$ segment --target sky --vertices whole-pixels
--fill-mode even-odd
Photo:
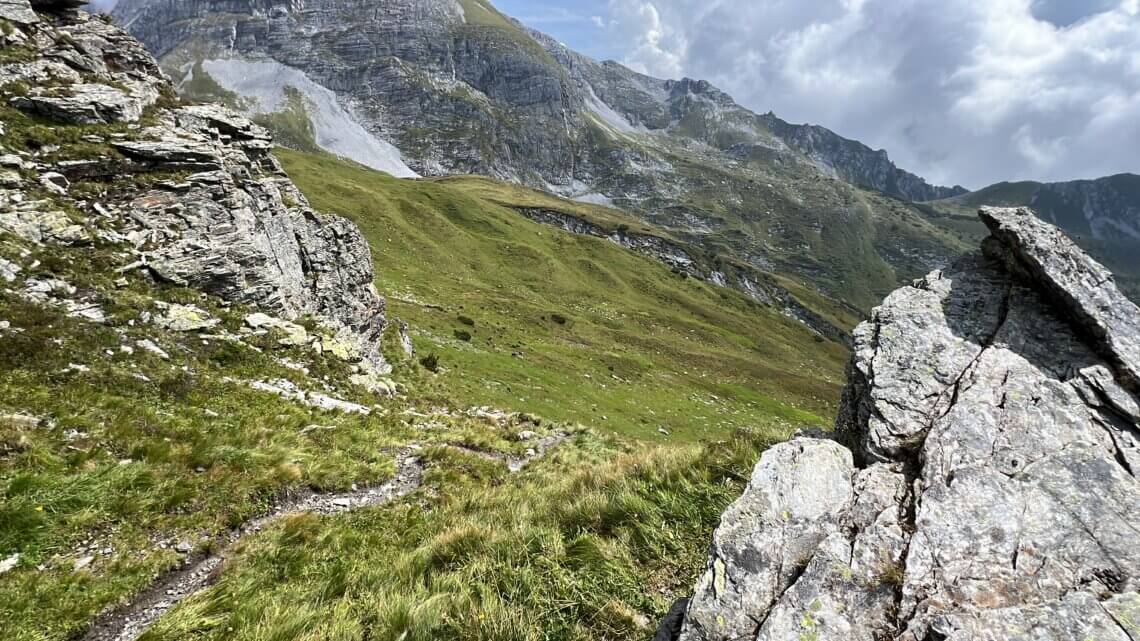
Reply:
[[[1000,180],[1066,180],[1140,171],[1140,0],[498,0],[498,8],[596,58],[615,59],[639,71],[666,78],[689,77],[707,79],[756,112],[774,111],[787,121],[819,124],[876,148],[885,148],[899,165],[941,184],[961,184],[975,189]]]
[[[1140,0],[494,0],[500,10],[594,58],[618,60],[636,70],[663,78],[692,77],[710,81],[756,112],[772,111],[789,122],[818,124],[887,152],[898,165],[939,184],[977,188],[1002,180],[1069,180],[1140,171]],[[116,0],[95,0],[104,9]]]

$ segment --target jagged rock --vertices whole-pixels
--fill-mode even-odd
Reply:
[[[40,185],[49,191],[58,195],[66,195],[69,188],[70,184],[66,177],[56,172],[48,172],[40,175]]]
[[[371,414],[371,409],[361,405],[332,397],[321,393],[306,391],[289,381],[284,379],[271,381],[254,381],[249,383],[250,387],[255,390],[276,395],[286,399],[293,400],[314,408],[329,411],[335,411],[343,413],[367,415]]]
[[[1114,287],[1105,286],[1113,281],[1112,274],[1077,247],[1064,233],[1039,219],[1028,208],[1008,209],[987,208],[982,210],[981,217],[998,242],[987,244],[987,249],[1004,260],[1011,271],[1025,275],[1039,288],[1062,304],[1062,312],[1080,324],[1079,331],[1093,341],[1092,346],[1121,369],[1131,387],[1140,392],[1140,316],[1136,312],[1137,307]]]
[[[160,95],[151,85],[136,83],[129,92],[103,83],[69,85],[66,95],[53,95],[38,93],[13,98],[11,104],[19,109],[62,122],[80,124],[90,124],[128,122],[137,122],[148,107],[154,104]]]
[[[19,24],[34,24],[39,22],[39,18],[27,0],[0,0],[0,18]]]
[[[855,333],[856,348],[837,426],[838,436],[852,447],[859,468],[800,462],[788,452],[849,453],[832,442],[801,438],[765,453],[744,495],[725,514],[715,536],[708,568],[686,613],[682,639],[837,639],[921,641],[945,640],[1138,639],[1140,549],[1133,543],[1140,526],[1140,404],[1134,388],[1140,309],[1123,298],[1105,271],[1052,227],[1025,210],[987,209],[980,215],[993,232],[984,255],[973,255],[892,294]],[[801,511],[818,516],[806,525],[772,519],[790,484],[801,493]],[[817,491],[821,473],[834,479],[822,487],[849,487],[851,492]],[[797,571],[782,575],[789,549],[795,551]]]
[[[6,231],[37,244],[52,243],[64,245],[79,245],[89,243],[91,239],[89,233],[81,226],[76,224],[62,212],[51,210],[41,210],[40,206],[47,204],[34,202],[18,205],[14,208],[6,207],[0,201],[0,230]]]
[[[136,342],[136,345],[140,348],[155,355],[164,360],[169,360],[170,358],[169,354],[155,343],[155,342],[149,339],[144,339]]]
[[[209,170],[189,176],[186,183],[152,190],[131,203],[132,216],[146,232],[156,235],[158,248],[148,253],[146,266],[160,278],[178,284],[195,287],[231,301],[250,304],[288,319],[308,314],[320,317],[352,331],[338,332],[334,352],[348,360],[361,361],[382,374],[389,370],[379,353],[378,342],[385,325],[383,301],[374,289],[370,249],[357,228],[345,219],[314,212],[268,152],[265,131],[241,117],[217,108],[187,107],[173,111],[164,124],[149,133],[158,140],[118,143],[119,150],[142,161],[171,166],[191,166]]]
[[[19,188],[23,183],[23,179],[19,173],[12,170],[0,170],[0,188],[11,189]]]
[[[116,229],[97,228],[98,238],[129,245],[136,251],[135,260],[120,271],[143,268],[159,279],[194,288],[233,302],[255,306],[286,320],[311,315],[329,327],[318,347],[379,376],[390,370],[377,347],[385,325],[384,303],[374,288],[371,250],[358,229],[347,220],[314,212],[269,152],[272,146],[268,133],[248,120],[223,108],[210,106],[160,107],[158,97],[173,94],[172,86],[142,45],[113,25],[79,12],[67,12],[14,31],[35,44],[38,58],[0,66],[0,87],[17,80],[34,87],[28,95],[9,96],[16,107],[70,123],[136,122],[145,112],[147,126],[99,137],[97,145],[109,143],[121,154],[107,178],[118,177],[127,164],[129,173],[179,172],[179,179],[162,181],[128,201],[92,205],[101,225],[116,224]],[[93,235],[50,202],[31,202],[21,192],[0,191],[0,228],[37,243],[81,244],[91,242]],[[66,172],[106,171],[97,161],[57,165],[37,178],[58,199],[68,199]],[[44,2],[35,6],[42,11],[66,10],[73,2]],[[5,1],[5,11],[16,12],[30,5]],[[17,156],[3,161],[18,169],[29,169]]]
[[[22,268],[18,265],[10,261],[0,258],[0,280],[7,282],[14,282]]]
[[[772,447],[758,462],[747,490],[727,511],[714,537],[709,568],[699,580],[680,639],[736,639],[755,632],[754,614],[768,610],[794,581],[821,542],[839,531],[842,509],[853,497],[852,477],[853,467],[851,454],[836,443],[799,439]]]

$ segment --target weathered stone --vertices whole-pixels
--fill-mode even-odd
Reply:
[[[222,161],[216,148],[207,141],[171,136],[162,140],[148,140],[117,142],[112,145],[127,156],[140,160],[171,165],[186,165],[217,168],[221,167]]]
[[[139,85],[134,93],[101,83],[69,85],[65,95],[33,94],[13,98],[11,104],[19,109],[55,120],[68,123],[89,124],[128,122],[137,122],[147,108],[157,100],[159,93],[145,85]]]
[[[92,236],[81,226],[76,224],[62,212],[47,210],[26,209],[7,213],[0,211],[0,228],[35,243],[69,245],[82,245],[90,242]]]
[[[1113,283],[1112,274],[1080,249],[1058,229],[1039,219],[1028,209],[984,208],[980,215],[998,242],[987,244],[987,249],[1004,259],[1009,268],[1028,277],[1034,286],[1044,291],[1058,307],[1058,312],[1077,322],[1079,333],[1091,340],[1093,347],[1114,365],[1120,368],[1130,387],[1140,392],[1140,309],[1123,295]]]
[[[19,563],[21,555],[17,553],[9,556],[1,561],[0,562],[0,575],[1,575],[10,571],[17,567]]]
[[[11,189],[20,188],[23,184],[23,179],[17,171],[9,170],[0,170],[0,188]]]
[[[756,635],[756,624],[794,581],[822,541],[839,532],[842,513],[855,494],[852,486],[853,466],[850,453],[835,443],[805,439],[799,439],[773,447],[766,452],[757,465],[747,490],[726,512],[714,536],[709,565],[697,585],[680,638],[684,640],[711,639],[729,640]]]
[[[21,271],[21,266],[0,257],[0,280],[7,282],[14,282]]]
[[[70,184],[66,177],[56,172],[47,172],[40,175],[39,184],[49,191],[58,195],[66,195],[69,188]]]
[[[279,339],[279,343],[289,346],[300,346],[308,344],[309,336],[306,328],[298,324],[280,319],[261,313],[256,313],[246,317],[244,321],[251,329],[268,329],[277,330],[282,333],[283,337]]]
[[[0,17],[11,22],[19,24],[34,24],[39,22],[39,18],[27,0],[0,0]]]
[[[358,229],[346,220],[313,212],[270,154],[271,143],[267,131],[227,109],[213,106],[189,106],[156,112],[153,125],[130,136],[113,136],[112,145],[125,157],[151,171],[197,171],[179,183],[161,183],[123,208],[107,214],[109,220],[128,221],[128,229],[99,232],[102,238],[126,240],[146,253],[130,267],[144,267],[158,278],[211,293],[229,301],[257,306],[286,320],[311,315],[329,324],[317,345],[320,350],[364,367],[371,377],[388,371],[377,345],[385,324],[383,301],[373,287],[371,251]],[[64,18],[70,38],[59,42],[51,54],[21,65],[16,74],[46,88],[13,99],[18,107],[70,122],[134,122],[169,86],[154,61],[137,42],[105,22],[74,13]],[[90,241],[88,232],[45,204],[22,203],[0,197],[0,227],[36,242],[80,243]],[[281,319],[286,343],[300,345],[309,339],[303,327]],[[67,194],[64,177],[44,174],[40,181],[62,197]],[[8,163],[23,168],[19,157]],[[84,70],[84,82],[72,68]],[[90,170],[68,166],[65,171]]]
[[[288,380],[276,380],[272,381],[254,381],[249,383],[250,387],[255,390],[276,395],[289,400],[293,400],[308,406],[327,411],[334,411],[343,413],[367,415],[371,414],[371,409],[362,405],[335,398],[321,393],[305,391]]]
[[[918,641],[1139,639],[1134,617],[1140,613],[1140,549],[1134,543],[1140,527],[1140,404],[1133,385],[1140,361],[1140,310],[1124,300],[1105,271],[1051,227],[1022,210],[986,210],[981,214],[994,231],[983,256],[971,256],[891,295],[855,333],[856,348],[837,428],[865,468],[851,471],[851,501],[839,502],[832,493],[804,490],[808,508],[824,515],[814,521],[817,535],[801,554],[803,572],[773,590],[744,592],[740,586],[772,585],[773,562],[767,546],[748,547],[748,554],[723,554],[725,532],[735,541],[783,541],[789,527],[738,509],[738,505],[776,505],[770,496],[804,471],[786,467],[777,478],[761,470],[783,455],[766,453],[743,497],[726,512],[715,536],[711,565],[725,579],[708,599],[709,575],[698,584],[681,636],[685,639],[850,639]],[[823,441],[792,441],[805,450]]]
[[[163,311],[154,321],[156,325],[172,331],[181,332],[199,331],[215,327],[221,323],[220,319],[212,318],[209,313],[197,307],[190,305],[165,304],[161,305]]]

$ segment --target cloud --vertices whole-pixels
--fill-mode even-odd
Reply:
[[[88,10],[94,12],[110,12],[114,8],[118,1],[119,0],[92,0],[88,6]]]
[[[939,182],[977,187],[1004,179],[1061,180],[1140,170],[1140,0],[817,0],[609,0],[607,34],[625,48],[624,61],[637,70],[664,77],[690,76],[708,79],[733,94],[743,104],[758,111],[774,110],[787,120],[821,124],[877,148],[886,148],[899,164]]]

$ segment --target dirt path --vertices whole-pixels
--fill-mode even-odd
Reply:
[[[215,581],[217,572],[235,543],[244,537],[259,532],[273,521],[286,515],[302,512],[333,514],[389,503],[412,493],[422,485],[424,466],[411,448],[399,452],[397,459],[398,473],[384,484],[344,493],[322,494],[309,491],[282,501],[268,514],[245,524],[217,540],[214,546],[219,552],[193,554],[181,568],[168,572],[130,602],[98,617],[79,641],[134,641],[152,626],[161,616],[183,600],[208,588]],[[517,472],[568,438],[564,433],[541,438],[523,457],[484,453],[458,446],[451,447],[504,463],[511,473]]]

